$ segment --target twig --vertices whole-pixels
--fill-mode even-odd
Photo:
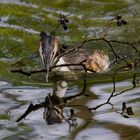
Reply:
[[[89,110],[96,110],[101,107],[107,104],[109,104],[110,101],[113,96],[113,95],[115,91],[115,81],[113,76],[113,90],[111,94],[105,103],[100,104],[95,107],[89,108]]]
[[[58,28],[59,30],[60,25],[61,27],[61,24],[66,31],[65,25],[66,27],[66,20],[68,23],[68,19],[65,19],[70,15],[72,14],[63,15],[60,13],[59,19],[57,25],[53,31],[51,32],[55,32]]]
[[[110,100],[114,97],[122,94],[125,92],[129,91],[135,88],[136,86],[137,88],[136,83],[136,74],[134,74],[132,84],[133,86],[132,87],[122,91],[118,93],[114,94],[116,89],[114,76],[113,79],[113,90],[111,94],[108,98],[106,102],[98,105],[95,107],[89,108],[89,110],[96,110],[101,107],[107,104],[111,104]]]
[[[129,116],[125,114],[123,113],[125,112],[120,112],[116,109],[115,108],[113,104],[111,103],[107,103],[112,106],[112,110],[116,113],[119,114],[125,118],[129,118]]]
[[[12,73],[19,73],[25,75],[29,77],[33,74],[39,73],[46,72],[46,69],[37,70],[33,70],[28,72],[21,69],[16,69],[18,70],[11,70]]]
[[[115,57],[115,61],[118,63],[119,63],[118,60],[118,59],[122,59],[121,58],[120,56],[116,54],[115,50],[114,50],[112,45],[108,40],[104,39],[103,39],[109,46],[111,49],[111,50],[113,53]]]
[[[69,100],[71,100],[82,95],[85,95],[86,96],[85,92],[87,87],[87,84],[85,79],[84,81],[84,85],[81,93],[71,96],[65,97],[64,99],[65,103]]]
[[[109,40],[109,42],[115,42],[116,43],[128,45],[132,47],[136,52],[137,54],[138,51],[136,47],[131,43],[130,42],[126,42],[114,40]]]
[[[118,93],[113,95],[113,97],[117,96],[123,93],[131,90],[135,88],[136,86],[136,74],[134,74],[132,83],[132,87],[122,91]]]
[[[34,105],[31,103],[28,108],[22,116],[15,121],[18,122],[22,120],[23,119],[33,111],[35,111],[41,108],[45,108],[47,106],[45,102],[42,102],[44,103]]]
[[[28,72],[24,70],[20,69],[14,69],[16,70],[11,70],[12,73],[19,73],[25,75],[29,77],[33,74],[39,73],[43,73],[46,72],[46,69],[34,70],[28,71]],[[84,71],[85,71],[86,74],[88,72],[86,71],[96,72],[91,69],[87,69],[85,65],[85,63],[84,65],[82,60],[82,62],[75,64],[65,64],[57,65],[50,67],[50,71],[53,69],[60,67],[64,67],[68,66],[66,67],[75,66],[82,66]]]
[[[83,47],[85,44],[90,42],[103,40],[103,38],[92,38],[94,39],[90,39],[82,41],[80,44],[73,48],[59,55],[59,59],[60,58],[65,55],[72,52],[77,50]]]
[[[119,60],[123,60],[127,63],[129,62],[125,61],[127,60],[122,58],[117,54],[116,53],[111,43],[111,42],[115,42],[122,44],[126,44],[131,45],[137,52],[137,48],[131,43],[127,42],[121,42],[116,40],[116,41],[115,40],[111,40],[111,41],[104,38],[95,38],[91,39],[85,40],[75,47],[63,53],[58,56],[58,59],[67,54],[77,50],[81,48],[87,43],[95,41],[102,41],[106,42],[111,49],[111,50],[115,57],[115,62],[119,63],[118,59]]]

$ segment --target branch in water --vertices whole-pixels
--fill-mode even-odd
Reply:
[[[15,121],[18,122],[22,120],[23,119],[33,111],[35,111],[41,108],[45,108],[47,106],[45,102],[42,102],[44,103],[34,105],[31,103],[28,108],[22,116]]]
[[[64,97],[63,101],[64,101],[65,105],[64,103],[64,108],[67,107],[81,107],[86,109],[90,111],[99,109],[101,107],[108,104],[109,105],[111,106],[113,111],[121,115],[126,118],[129,118],[129,115],[133,115],[133,112],[132,107],[126,107],[125,102],[123,102],[122,107],[122,112],[120,112],[116,109],[115,108],[113,104],[112,102],[111,104],[111,100],[112,98],[124,93],[125,92],[129,91],[135,88],[136,86],[137,88],[136,81],[136,74],[134,74],[132,82],[133,87],[132,85],[132,87],[122,91],[116,94],[115,95],[116,87],[115,83],[115,79],[113,76],[113,90],[111,94],[108,98],[107,101],[94,107],[89,108],[89,107],[81,105],[76,105],[70,104],[72,105],[67,105],[67,101],[74,99],[77,97],[82,96],[82,95],[87,96],[85,93],[86,92],[87,84],[86,80],[84,80],[83,88],[81,92],[79,94],[67,97]],[[35,104],[37,105],[30,104],[28,108],[22,116],[16,120],[18,122],[25,118],[28,115],[33,111],[35,111],[41,108],[48,108],[48,104],[49,105],[47,101],[49,100],[44,100],[46,101],[39,104]],[[46,98],[47,99],[48,95]],[[126,111],[126,115],[125,113]]]
[[[111,104],[110,100],[114,97],[122,94],[128,91],[130,91],[135,88],[137,87],[136,84],[136,74],[134,74],[133,77],[132,83],[132,87],[124,90],[118,93],[114,94],[116,90],[115,82],[115,78],[113,76],[113,90],[111,94],[108,98],[106,102],[98,105],[95,107],[89,108],[89,110],[96,110],[101,107],[107,104]]]
[[[46,69],[37,70],[33,70],[28,72],[21,69],[16,69],[18,70],[11,70],[12,73],[19,73],[25,75],[29,77],[33,74],[39,73],[46,72]]]
[[[97,41],[102,41],[106,42],[111,49],[112,52],[115,58],[115,63],[116,61],[119,65],[119,61],[117,60],[123,60],[127,63],[128,63],[126,59],[119,56],[115,51],[112,44],[111,43],[115,42],[121,44],[128,45],[132,47],[136,52],[138,52],[137,48],[131,43],[127,42],[123,42],[115,40],[108,40],[104,38],[92,38],[94,39],[90,39],[82,41],[80,44],[73,48],[68,50],[69,51],[66,51],[59,55],[58,58],[59,59],[63,56],[68,54],[69,53],[73,52],[80,49],[81,48],[87,43]]]
[[[46,71],[46,69],[34,70],[28,71],[28,72],[24,70],[20,69],[15,69],[17,70],[11,70],[12,73],[19,73],[25,75],[29,77],[33,74],[40,73],[45,73]],[[94,72],[95,72],[95,71],[91,69],[87,69],[85,65],[83,64],[83,60],[82,62],[75,64],[65,64],[57,65],[50,67],[50,71],[56,68],[60,67],[64,67],[68,66],[66,67],[75,66],[82,66],[84,71],[85,71],[86,74],[88,72],[86,71]]]
[[[110,40],[109,42],[115,42],[116,43],[128,45],[132,47],[136,52],[136,53],[139,52],[137,48],[131,43],[130,42],[126,42],[114,40]]]
[[[95,38],[91,39],[85,40],[75,47],[64,52],[59,55],[58,56],[58,60],[63,56],[68,54],[81,48],[87,43],[97,41],[102,41],[106,42],[111,49],[112,52],[115,58],[115,63],[116,61],[119,65],[119,60],[121,61],[123,60],[126,64],[126,66],[124,66],[116,70],[119,70],[123,68],[131,67],[134,64],[131,64],[127,61],[125,57],[122,57],[117,54],[114,49],[112,44],[110,44],[115,42],[121,44],[125,44],[126,46],[126,44],[130,46],[132,46],[133,49],[137,52],[138,52],[137,48],[131,43],[127,42],[123,42],[115,40],[110,40],[110,41],[104,38]],[[19,69],[20,70],[11,70],[11,72],[16,73],[20,73],[24,75],[31,76],[32,74],[46,72],[46,70],[45,69],[37,70],[33,70],[29,72]],[[50,70],[51,70],[58,67],[73,66],[82,66],[85,71],[86,74],[88,72],[86,71],[94,72],[96,72],[90,69],[87,69],[83,63],[81,62],[82,63],[74,64],[67,64],[59,65],[55,65],[51,67],[50,66]],[[137,65],[135,62],[134,65]],[[137,64],[139,62],[138,60]]]
[[[23,115],[16,120],[16,122],[18,122],[25,118],[27,116],[33,111],[35,111],[42,108],[45,108],[49,109],[47,108],[54,109],[51,107],[55,104],[53,102],[49,102],[51,101],[47,99],[50,99],[50,95],[49,95],[47,96],[46,97],[45,102],[43,102],[39,104],[34,105],[31,103]],[[84,80],[84,84],[83,89],[81,93],[75,96],[72,96],[68,97],[70,98],[66,97],[62,100],[66,103],[67,101],[68,100],[69,100],[76,97],[77,96],[79,96],[85,94],[86,86],[87,88],[86,81],[87,80]],[[71,120],[72,120],[73,116],[72,116],[68,119]],[[59,103],[58,106],[61,106]],[[64,107],[67,107],[65,106],[66,104],[65,105],[64,103]],[[53,115],[52,117],[54,117]]]
[[[77,97],[82,96],[82,95],[87,96],[85,93],[86,92],[87,84],[86,80],[84,80],[83,88],[81,92],[78,94],[71,96],[65,97],[64,100],[65,104],[68,100],[71,100]]]

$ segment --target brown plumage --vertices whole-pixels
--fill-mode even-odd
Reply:
[[[84,50],[78,50],[74,52],[72,52],[62,57],[57,64],[57,65],[60,64],[77,64],[85,60],[86,61],[82,64],[85,64],[86,68],[96,72],[104,72],[108,70],[110,64],[109,57],[107,54],[100,50],[95,50],[91,52],[87,52]],[[67,71],[83,70],[83,67],[78,65],[79,66],[72,66],[58,69],[58,70]]]
[[[91,52],[87,52],[84,50],[80,50],[74,51],[63,56],[64,57],[59,58],[59,60],[57,63],[57,57],[59,53],[58,52],[59,48],[58,47],[58,40],[56,36],[55,37],[55,32],[50,33],[50,35],[46,34],[45,32],[41,32],[40,35],[41,39],[40,40],[40,45],[39,49],[40,55],[42,59],[42,61],[46,70],[46,80],[48,83],[49,70],[50,66],[56,65],[67,64],[77,64],[85,60],[84,65],[85,63],[86,68],[96,72],[104,72],[108,70],[110,64],[109,57],[109,56],[102,51],[100,50],[94,50]],[[61,67],[55,69],[55,70],[66,71],[79,70],[83,70],[83,67],[78,65],[79,66]]]
[[[40,35],[41,39],[40,40],[40,45],[39,50],[40,56],[42,60],[44,66],[46,70],[46,82],[48,82],[49,70],[50,66],[54,64],[56,54],[58,50],[58,41],[55,35],[55,32],[51,32],[50,35],[46,34],[45,32],[41,32]]]

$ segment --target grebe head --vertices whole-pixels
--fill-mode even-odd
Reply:
[[[47,34],[43,31],[41,31],[40,36],[42,38],[48,37],[47,36]]]
[[[55,32],[51,32],[50,35],[48,35],[44,32],[42,31],[40,34],[41,39],[40,40],[40,45],[39,49],[40,55],[41,57],[46,70],[46,81],[48,81],[48,77],[49,69],[50,65],[53,65],[54,63],[55,57],[58,50],[58,41],[55,35]]]

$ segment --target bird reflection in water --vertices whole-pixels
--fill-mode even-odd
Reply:
[[[38,104],[33,105],[32,103],[30,104],[28,108],[25,112],[21,117],[17,119],[17,122],[21,121],[23,119],[33,111],[35,111],[39,109],[44,108],[43,117],[47,123],[48,125],[52,125],[57,123],[61,123],[63,120],[67,122],[69,125],[69,132],[71,128],[71,126],[77,125],[76,120],[75,113],[73,109],[70,109],[69,115],[64,115],[64,110],[66,106],[67,98],[73,99],[73,96],[65,97],[66,92],[68,87],[68,83],[65,81],[56,81],[54,85],[53,92],[46,96],[45,101]]]

